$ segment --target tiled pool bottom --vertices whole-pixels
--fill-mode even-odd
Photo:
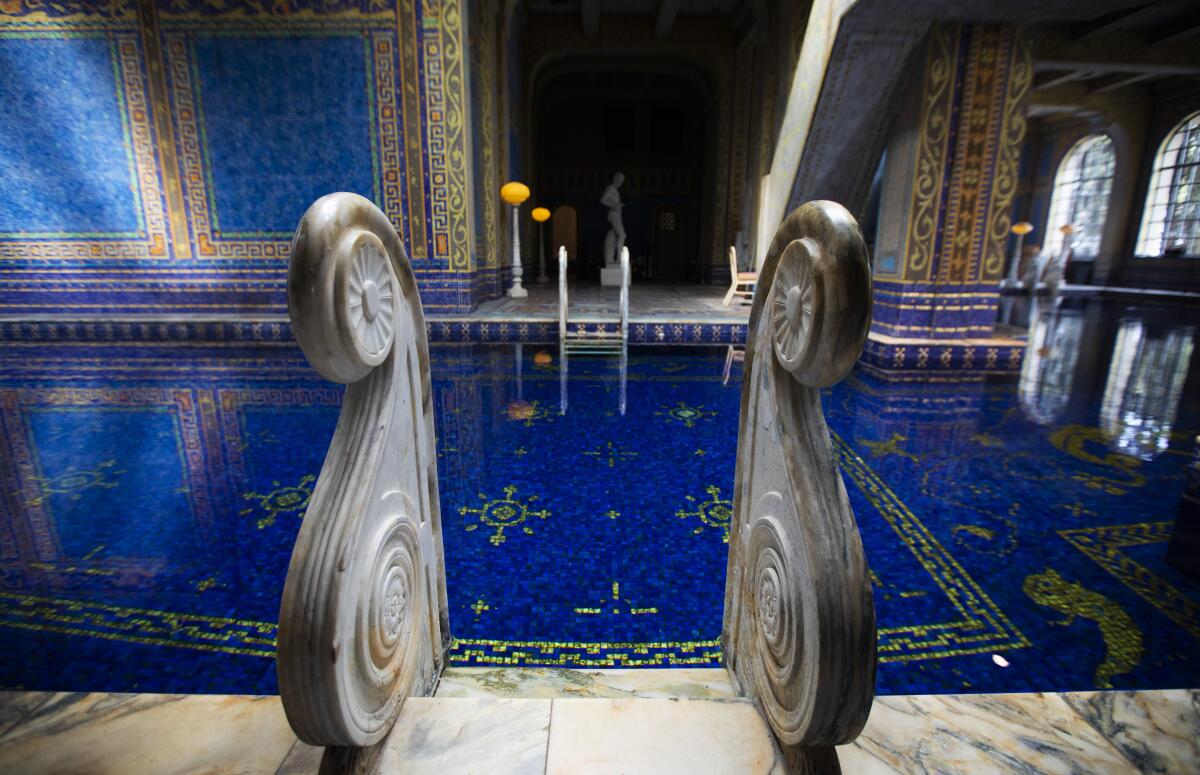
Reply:
[[[6,515],[0,527],[0,686],[6,688],[165,692],[270,693],[276,691],[273,656],[278,601],[292,543],[335,422],[342,391],[316,378],[293,347],[7,346],[0,353]],[[1045,426],[1023,411],[1016,383],[885,384],[857,374],[825,395],[834,444],[872,568],[880,626],[880,693],[1059,691],[1104,687],[1161,688],[1200,685],[1200,590],[1162,560],[1182,486],[1185,440],[1200,427],[1194,385],[1188,385],[1176,424],[1176,448],[1147,462],[1110,454],[1102,438],[1097,407],[1082,401]],[[620,415],[614,361],[572,359],[568,413],[560,416],[557,353],[546,364],[537,347],[454,345],[433,348],[434,392],[454,663],[621,667],[717,664],[740,387],[720,381],[725,350],[635,351],[630,362],[626,415]]]

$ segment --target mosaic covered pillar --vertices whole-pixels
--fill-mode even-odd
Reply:
[[[1011,26],[939,24],[932,26],[916,67],[917,73],[895,119],[887,149],[875,254],[875,310],[868,361],[885,368],[953,368],[1007,370],[1019,365],[1020,345],[993,337],[1021,144],[1025,132],[1024,101],[1030,86],[1032,63],[1030,50],[1021,31]]]

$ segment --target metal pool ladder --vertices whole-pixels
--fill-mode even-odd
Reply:
[[[573,330],[568,320],[567,253],[564,245],[559,251],[559,329],[560,355],[579,354],[618,354],[626,358],[628,339],[628,308],[630,277],[629,248],[622,248],[620,257],[621,277],[618,331],[608,331],[606,325],[608,321],[602,321],[591,324],[577,323]]]

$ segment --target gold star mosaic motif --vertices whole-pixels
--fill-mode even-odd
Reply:
[[[475,531],[482,525],[489,528],[495,528],[495,533],[489,537],[489,542],[494,546],[498,546],[507,540],[504,530],[519,528],[525,534],[533,534],[534,530],[527,523],[530,518],[546,519],[552,513],[547,509],[534,510],[530,507],[540,499],[537,494],[521,500],[516,497],[518,488],[514,484],[503,488],[504,498],[491,499],[484,493],[477,493],[482,503],[477,507],[462,506],[459,510],[460,515],[476,514],[480,523],[467,525],[465,529],[469,532]]]
[[[716,411],[705,409],[704,405],[691,405],[679,400],[675,406],[663,405],[660,411],[656,412],[656,416],[664,417],[667,423],[678,422],[689,428],[693,428],[697,423],[718,415]]]
[[[77,501],[81,499],[83,491],[90,489],[114,489],[120,484],[109,477],[127,473],[123,470],[116,470],[116,461],[112,459],[101,461],[94,469],[77,469],[73,467],[68,468],[65,473],[52,477],[33,477],[34,482],[38,484],[42,492],[32,500],[32,505],[41,505],[51,494],[65,494]]]
[[[696,518],[703,524],[693,529],[692,533],[698,535],[704,532],[707,527],[721,530],[724,543],[728,543],[732,514],[732,502],[727,499],[722,499],[720,495],[720,488],[715,485],[709,485],[706,490],[710,497],[705,501],[701,502],[694,496],[686,496],[686,500],[695,505],[691,510],[681,509],[676,512],[676,516],[682,519]]]
[[[243,516],[251,515],[257,512],[263,515],[256,522],[258,529],[263,529],[274,524],[279,515],[289,515],[302,517],[312,495],[312,485],[316,477],[312,474],[307,474],[301,478],[296,485],[283,485],[278,481],[271,482],[274,489],[266,493],[249,492],[243,494],[243,499],[256,502],[255,506],[248,507],[239,512]]]

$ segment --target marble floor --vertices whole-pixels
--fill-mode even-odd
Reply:
[[[727,307],[721,302],[728,286],[688,284],[637,283],[630,287],[630,319],[634,322],[747,322],[751,305],[736,299]],[[472,320],[489,321],[517,321],[558,320],[558,283],[530,284],[528,297],[521,299],[503,297],[483,303],[467,317]],[[618,313],[619,292],[617,288],[591,284],[574,286],[569,289],[569,313],[572,320],[613,319]]]
[[[582,676],[529,676],[518,670],[482,669],[447,676],[436,697],[409,700],[391,737],[381,748],[374,771],[381,773],[776,773],[784,771],[763,721],[748,701],[731,697],[719,670],[663,671],[633,685],[623,671],[596,671]],[[888,696],[877,698],[868,725],[857,741],[838,750],[845,773],[1200,773],[1200,691],[1172,691],[1050,694]],[[0,692],[0,773],[172,774],[219,773],[294,775],[316,773],[322,751],[295,741],[277,697]],[[529,689],[533,695],[509,696]]]

